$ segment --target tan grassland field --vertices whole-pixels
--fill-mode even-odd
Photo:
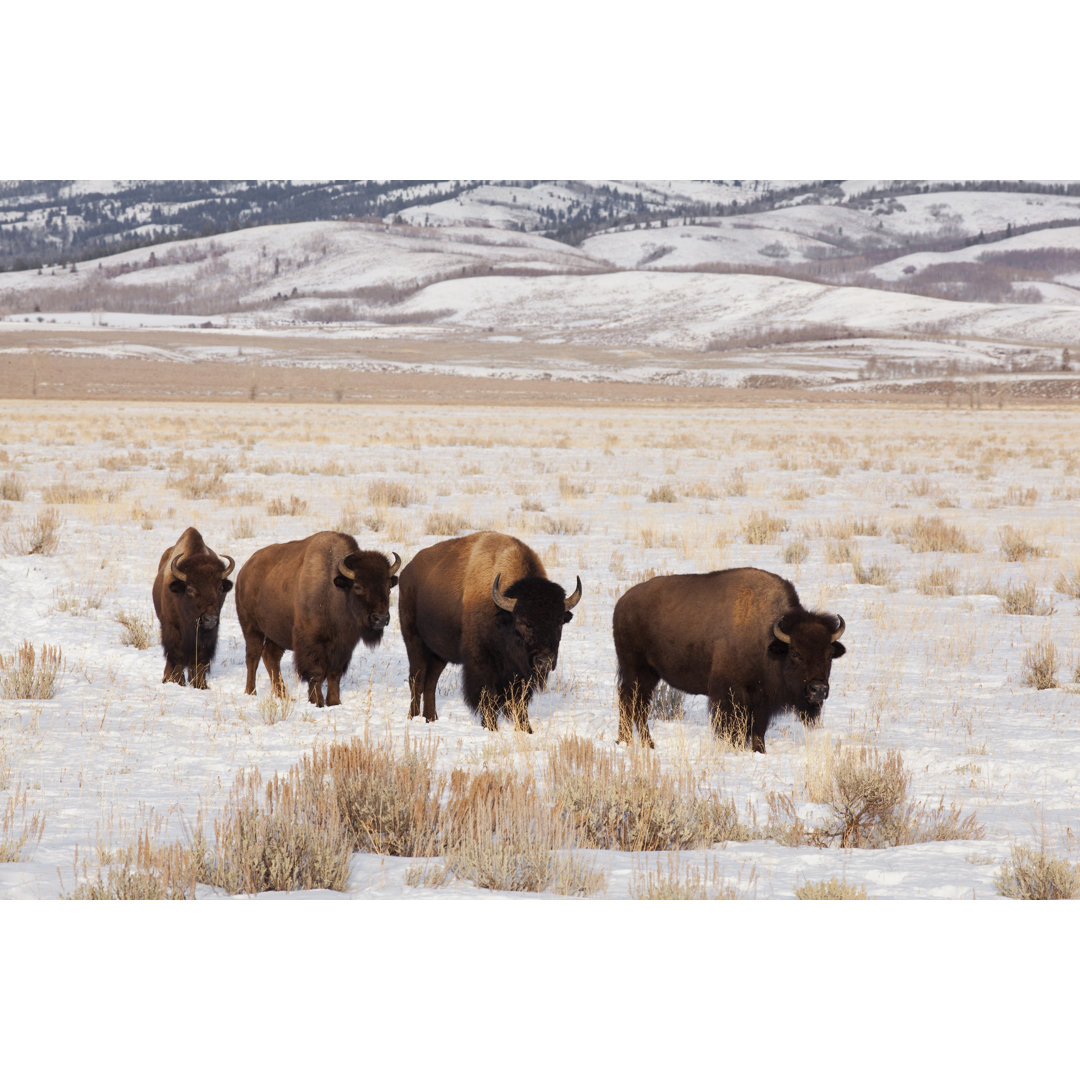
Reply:
[[[51,696],[0,695],[0,898],[171,894],[210,897],[301,887],[325,896],[404,898],[536,890],[554,896],[996,898],[1007,871],[1029,854],[1066,876],[1079,857],[1080,785],[1080,416],[1072,402],[1007,399],[973,409],[961,398],[928,395],[853,401],[822,393],[494,380],[215,363],[103,362],[45,352],[0,374],[0,658],[10,675],[28,642],[39,672],[50,649],[58,655]],[[484,731],[462,701],[456,668],[442,675],[438,724],[408,718],[408,667],[396,613],[378,650],[357,649],[336,709],[315,710],[299,687],[282,703],[260,668],[256,698],[244,695],[243,642],[230,595],[207,692],[165,684],[150,589],[160,555],[191,524],[240,567],[258,547],[331,528],[351,532],[363,547],[410,557],[445,537],[488,528],[517,535],[540,553],[550,577],[569,588],[580,574],[584,597],[564,632],[557,670],[530,710],[536,735]],[[657,751],[617,746],[612,608],[625,589],[650,576],[749,565],[790,577],[806,606],[843,614],[847,655],[836,661],[821,727],[807,731],[790,714],[773,722],[764,756],[715,740],[703,700],[666,693],[652,725]],[[399,841],[420,796],[400,794],[395,826],[350,823],[337,872],[259,884],[226,855],[231,820],[289,805],[313,775],[339,782],[346,748],[372,791],[372,761],[382,753],[386,784],[423,774],[434,823],[423,841]],[[309,810],[296,817],[323,839],[344,827]],[[438,814],[456,812],[454,832]]]

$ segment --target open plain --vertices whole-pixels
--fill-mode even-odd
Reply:
[[[299,381],[291,403],[286,379],[233,362],[225,400],[194,401],[179,385],[192,365],[163,365],[143,394],[61,401],[10,389],[0,409],[0,653],[10,677],[26,644],[56,659],[49,697],[0,696],[0,803],[5,807],[0,897],[68,897],[135,865],[140,844],[183,847],[214,833],[246,783],[250,807],[265,783],[352,741],[428,768],[436,783],[474,783],[482,776],[519,778],[562,830],[556,847],[575,869],[540,884],[544,895],[796,897],[827,886],[874,898],[996,898],[1001,871],[1021,847],[1076,861],[1080,784],[1080,553],[1075,508],[1080,492],[1080,436],[1071,402],[924,396],[888,401],[838,400],[809,392],[608,385],[594,402],[595,384],[363,373],[354,383]],[[518,535],[540,554],[551,578],[570,588],[580,574],[585,595],[564,633],[556,673],[530,709],[536,735],[484,731],[462,702],[458,669],[443,674],[436,725],[408,718],[408,668],[395,610],[381,648],[356,651],[337,708],[317,710],[297,686],[286,702],[273,698],[260,668],[257,697],[244,696],[243,642],[229,597],[207,692],[165,684],[149,591],[160,555],[191,524],[240,567],[256,548],[331,528],[355,534],[361,546],[409,557],[446,536],[487,528]],[[656,752],[618,746],[611,616],[617,596],[646,576],[748,565],[790,577],[806,606],[844,615],[846,655],[835,663],[822,726],[807,731],[790,714],[773,723],[764,756],[715,740],[703,699],[666,694],[652,725]],[[355,849],[338,884],[306,895],[381,898],[506,895],[523,886],[485,877],[456,850],[400,855],[386,842]],[[684,804],[724,809],[724,831],[619,834],[588,829],[565,781],[591,768],[636,793],[636,809],[673,784]],[[836,828],[846,812],[840,778],[858,761],[873,763],[904,788],[893,818],[856,834]],[[191,894],[206,898],[238,891],[201,880]],[[614,798],[604,813],[629,815]]]

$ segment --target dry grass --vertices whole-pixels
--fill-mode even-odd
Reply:
[[[111,851],[103,848],[97,852],[97,863],[92,872],[85,860],[80,868],[76,853],[76,875],[83,880],[64,898],[76,900],[173,900],[194,899],[202,865],[200,851],[184,843],[163,844],[157,841],[148,826],[139,831],[138,840],[122,849]]]
[[[995,881],[997,893],[1008,898],[1028,900],[1048,900],[1071,899],[1080,897],[1080,865],[1050,855],[1043,844],[1037,849],[1029,845],[1013,845],[1009,860],[1000,870]]]
[[[53,555],[58,550],[63,519],[58,511],[52,506],[35,515],[33,521],[20,523],[14,530],[6,530],[0,540],[0,549],[7,555]]]
[[[914,553],[941,552],[971,553],[979,550],[979,545],[958,527],[937,516],[927,518],[920,516],[907,525],[897,529],[896,535],[900,540],[905,541]]]
[[[0,655],[0,696],[11,699],[48,699],[54,696],[63,668],[62,652],[59,646],[43,645],[39,654],[31,642],[25,642],[10,656]]]
[[[808,881],[794,890],[796,898],[802,900],[867,900],[865,885],[851,885],[835,878],[813,882]]]
[[[376,479],[368,485],[367,493],[370,504],[378,508],[397,507],[403,508],[424,499],[423,493],[404,483],[382,479]]]
[[[743,536],[746,543],[756,545],[761,545],[775,543],[781,533],[788,529],[788,521],[775,517],[763,510],[753,511],[742,527]]]
[[[1043,640],[1026,650],[1022,663],[1023,684],[1037,690],[1053,689],[1059,686],[1056,677],[1058,662],[1057,651],[1053,641]]]
[[[266,503],[266,513],[271,516],[298,516],[307,512],[307,502],[294,494],[287,500],[277,496]]]
[[[682,864],[677,853],[667,853],[663,866],[658,859],[654,866],[635,870],[630,887],[631,898],[646,900],[735,900],[752,898],[756,890],[757,878],[756,869],[751,869],[747,882],[743,885],[741,869],[735,883],[730,882],[724,874],[718,860],[706,857],[704,866]]]
[[[3,815],[0,819],[0,863],[23,861],[39,843],[44,831],[45,821],[44,815],[37,812],[28,815],[26,790],[20,784],[16,784],[14,790],[7,796]]]
[[[155,623],[153,619],[146,618],[130,612],[118,611],[115,617],[123,629],[121,637],[121,643],[126,646],[130,646],[143,651],[156,643]]]
[[[1036,557],[1041,557],[1046,553],[1045,548],[1036,544],[1022,531],[1011,526],[1004,526],[998,530],[1000,545],[1003,557],[1010,562],[1021,561]]]
[[[0,478],[0,500],[13,501],[22,501],[26,496],[26,485],[23,479],[17,473],[11,472]]]
[[[1040,600],[1037,587],[1033,581],[1018,585],[1011,585],[999,588],[988,585],[986,590],[1001,599],[1004,612],[1011,615],[1024,615],[1047,616],[1054,614],[1055,607],[1051,600]]]
[[[472,531],[474,527],[468,518],[461,514],[449,511],[436,511],[426,517],[423,529],[425,535],[446,536],[456,536]]]
[[[929,596],[951,596],[956,595],[959,589],[959,571],[952,567],[939,567],[916,577],[915,586],[919,593]]]
[[[629,759],[612,751],[599,751],[593,743],[577,736],[566,736],[553,747],[549,759],[549,777],[555,804],[576,829],[582,845],[630,851],[648,851],[707,847],[732,839],[749,839],[749,831],[739,823],[734,803],[703,787],[700,777],[663,772],[656,757],[641,751]]]

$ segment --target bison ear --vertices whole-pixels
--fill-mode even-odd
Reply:
[[[337,587],[343,589],[350,590],[353,585],[352,581],[340,574],[337,574],[333,579],[333,584]]]
[[[181,594],[185,592],[187,588],[187,582],[174,578],[170,582],[168,587],[170,591],[177,594]]]
[[[781,641],[773,636],[767,649],[768,654],[777,657],[781,657],[786,656],[789,652],[790,648],[789,644]]]
[[[393,588],[398,585],[399,579],[397,575],[392,575],[389,580],[389,588]]]
[[[834,659],[841,657],[847,652],[846,648],[838,641],[832,643],[832,654]]]
[[[227,578],[223,578],[221,583],[222,593],[228,593],[232,589],[234,585],[233,581]]]
[[[573,612],[569,610],[565,611],[563,620],[565,624],[566,623],[570,622],[573,617]]]

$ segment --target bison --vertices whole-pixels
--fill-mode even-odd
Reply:
[[[682,692],[708,695],[712,726],[718,735],[732,739],[743,736],[756,752],[765,753],[765,734],[773,717],[790,709],[809,727],[817,723],[828,692],[831,662],[846,652],[839,640],[846,627],[842,616],[805,611],[791,582],[761,569],[746,567],[705,573],[660,576],[633,586],[615,603],[612,632],[618,661],[619,742],[632,742],[634,726],[644,744],[654,747],[647,723],[650,699],[660,678]]]
[[[399,619],[409,659],[410,717],[421,713],[421,694],[425,721],[436,721],[435,694],[438,678],[448,663],[463,665],[463,694],[472,711],[479,713],[485,729],[496,730],[500,710],[523,731],[532,733],[526,712],[534,690],[542,689],[556,665],[562,630],[582,596],[580,576],[571,596],[548,578],[539,556],[517,538],[495,532],[481,532],[437,543],[417,553],[400,576]]]
[[[161,629],[161,639],[166,661],[162,683],[174,682],[185,686],[185,668],[191,685],[199,689],[207,689],[206,676],[216,650],[220,613],[226,595],[234,584],[228,577],[236,563],[230,556],[219,557],[206,545],[197,528],[189,527],[181,535],[177,542],[162,554],[152,589],[153,601]]]
[[[286,694],[279,663],[285,650],[293,650],[297,674],[308,682],[310,702],[318,707],[340,705],[340,683],[359,640],[372,649],[380,642],[389,620],[390,590],[396,585],[401,559],[395,552],[393,562],[377,551],[360,551],[354,537],[340,532],[323,531],[301,540],[270,545],[255,552],[244,564],[237,576],[235,600],[246,649],[247,679],[245,693],[255,694],[258,663],[261,655],[276,695]],[[326,680],[326,698],[321,687]]]

